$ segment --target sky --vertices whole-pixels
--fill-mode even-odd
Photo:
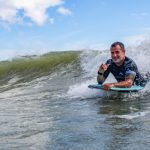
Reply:
[[[13,53],[26,52],[30,53],[35,52],[58,51],[67,50],[92,49],[105,49],[109,48],[110,44],[116,41],[120,41],[124,42],[126,46],[133,44],[139,44],[140,41],[148,39],[150,34],[150,0],[0,0],[0,51],[5,55],[10,55]]]

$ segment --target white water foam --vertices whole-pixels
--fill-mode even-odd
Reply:
[[[150,81],[149,81],[146,86],[144,90],[144,91],[149,92],[150,92]]]
[[[147,111],[143,112],[138,112],[125,115],[115,115],[115,117],[119,118],[132,120],[133,119],[137,118],[142,117],[150,113],[150,111]]]
[[[67,96],[71,97],[72,98],[78,98],[78,97],[82,98],[86,98],[101,97],[104,93],[104,91],[95,89],[89,89],[88,86],[89,84],[93,84],[95,81],[95,79],[91,79],[93,80],[87,80],[86,82],[80,83],[70,86],[68,92],[67,91]]]

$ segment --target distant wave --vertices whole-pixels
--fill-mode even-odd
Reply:
[[[26,56],[18,58],[16,58],[10,61],[1,61],[0,64],[0,79],[1,83],[6,81],[12,78],[13,77],[17,76],[21,77],[21,80],[31,80],[42,76],[47,75],[54,72],[55,71],[59,68],[66,65],[77,62],[79,59],[80,52],[78,51],[70,51],[66,52],[52,52],[39,56],[33,55],[35,56]]]

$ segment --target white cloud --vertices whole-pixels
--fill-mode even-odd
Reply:
[[[2,21],[10,24],[23,22],[26,19],[24,18],[28,18],[33,22],[40,26],[44,24],[49,18],[47,11],[49,8],[62,5],[65,2],[62,0],[0,0],[0,21]],[[62,15],[64,12],[64,15],[69,14],[72,12],[64,8],[64,11],[60,6],[61,10],[60,8]],[[52,20],[49,22],[53,23],[53,20],[49,19]]]
[[[61,14],[66,15],[71,15],[73,13],[68,9],[63,7],[59,7],[57,11]]]

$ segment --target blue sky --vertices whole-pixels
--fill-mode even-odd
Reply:
[[[89,49],[102,49],[109,48],[110,44],[115,41],[121,41],[128,45],[144,40],[149,36],[150,30],[150,0],[29,0],[1,0],[0,3],[0,50],[8,52],[12,50],[16,52],[21,51],[35,52],[36,51],[44,52],[45,51],[66,50]]]

